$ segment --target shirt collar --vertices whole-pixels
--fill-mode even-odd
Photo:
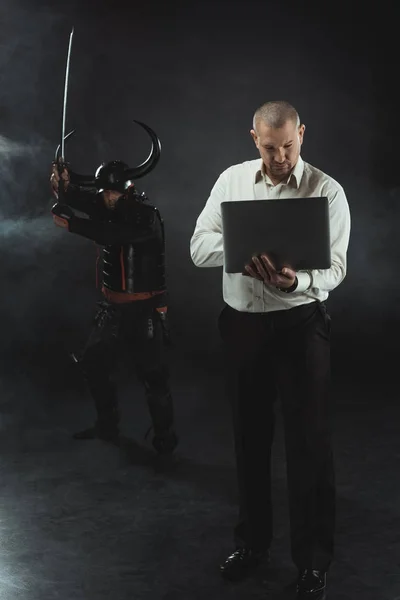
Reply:
[[[286,181],[282,182],[286,184],[293,183],[298,189],[304,172],[304,162],[300,155],[294,168]],[[261,160],[261,163],[257,163],[255,175],[255,184],[264,179],[267,183],[272,184],[271,180],[265,173],[265,167],[263,162]]]

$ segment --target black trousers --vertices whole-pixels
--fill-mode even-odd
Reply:
[[[243,313],[226,306],[219,317],[220,334],[225,343],[229,392],[233,413],[235,447],[240,504],[239,519],[235,529],[236,547],[248,547],[261,552],[269,548],[273,535],[271,492],[271,450],[274,433],[274,403],[278,395],[281,401],[284,424],[290,520],[292,560],[299,569],[309,568],[327,570],[333,558],[335,517],[335,481],[333,455],[331,444],[331,410],[329,393],[330,373],[330,319],[324,303],[314,302],[294,308],[270,313]]]
[[[155,435],[161,436],[172,428],[174,419],[172,398],[169,383],[169,369],[166,361],[165,344],[165,330],[160,316],[151,301],[144,300],[120,305],[101,302],[95,316],[93,326],[80,360],[80,366],[96,406],[97,414],[96,426],[105,432],[118,431],[119,417],[116,382],[111,377],[122,352],[127,352],[133,369],[143,384]]]

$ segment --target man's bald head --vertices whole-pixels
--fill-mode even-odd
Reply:
[[[298,160],[305,130],[305,126],[300,124],[300,118],[294,107],[285,101],[272,101],[264,104],[255,112],[253,120],[253,128],[250,132],[263,161],[266,173],[274,184],[286,180],[295,166]]]
[[[260,122],[262,122],[269,127],[275,129],[281,129],[288,121],[292,121],[296,127],[300,127],[300,119],[296,110],[292,105],[285,101],[269,101],[260,106],[254,114],[253,123],[253,128],[257,133]]]

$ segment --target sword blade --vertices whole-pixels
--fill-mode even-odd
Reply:
[[[61,156],[64,161],[65,159],[65,136],[66,124],[67,102],[68,96],[69,78],[70,62],[74,28],[72,28],[69,39],[69,42],[67,58],[65,78],[64,91],[63,108],[62,119],[61,146]]]

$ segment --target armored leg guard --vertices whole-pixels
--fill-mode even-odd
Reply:
[[[152,442],[155,449],[159,454],[169,454],[174,451],[178,443],[178,438],[173,428],[174,422],[173,400],[171,394],[161,395],[153,395],[146,389],[147,402],[153,425],[154,436]]]

